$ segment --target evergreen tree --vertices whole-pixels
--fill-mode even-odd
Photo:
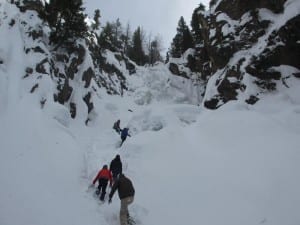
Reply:
[[[130,28],[130,24],[128,23],[126,27],[126,28],[125,32],[121,34],[120,38],[122,47],[123,47],[122,51],[124,54],[128,54],[129,47],[130,45],[131,33]]]
[[[183,33],[182,46],[182,55],[187,49],[192,48],[194,47],[193,38],[191,34],[190,30],[187,25],[186,28]]]
[[[50,0],[50,2],[45,4],[45,16],[48,22],[51,29],[50,38],[50,43],[56,44],[58,47],[66,43],[74,43],[78,38],[82,38],[86,37],[87,33],[87,26],[84,20],[85,16],[83,12],[84,8],[82,6],[82,0]]]
[[[119,18],[115,21],[117,22],[112,23],[113,35],[112,43],[114,47],[120,51],[122,48],[122,43],[121,39],[122,31],[122,25],[119,19]]]
[[[122,37],[123,33],[122,29],[122,25],[119,19],[117,19],[116,22],[111,22],[113,23],[107,22],[105,26],[100,34],[98,41],[102,49],[108,49],[112,51],[117,51],[122,52],[123,50],[123,48],[122,43],[123,45]]]
[[[177,33],[175,36],[171,45],[171,49],[170,52],[171,56],[177,58],[181,57],[184,52],[189,48],[193,48],[194,46],[193,42],[193,38],[189,29],[185,22],[183,17],[181,17],[178,23],[177,32]]]
[[[199,11],[205,11],[205,7],[204,5],[200,3],[199,7],[196,8],[193,13],[192,16],[191,24],[192,30],[191,32],[194,40],[195,45],[197,45],[203,42],[202,32],[200,22],[199,15]]]
[[[102,50],[103,49],[110,49],[108,50],[114,51],[116,50],[113,44],[113,28],[111,24],[112,23],[107,22],[101,33],[99,37],[98,42]]]
[[[158,61],[162,61],[162,57],[160,53],[162,49],[162,42],[159,36],[156,36],[154,40],[152,40],[150,44],[149,55],[149,64],[153,65],[154,63]]]
[[[100,25],[100,21],[99,21],[101,16],[100,14],[100,10],[98,9],[96,9],[94,13],[94,20],[95,22],[96,23],[92,24],[92,29],[94,30],[98,30]]]
[[[217,0],[210,0],[209,5],[210,8],[216,4],[217,2]]]
[[[177,33],[173,39],[172,43],[171,44],[170,51],[169,49],[170,53],[170,56],[176,58],[180,58],[182,54],[182,45],[181,43],[182,37],[181,35]]]
[[[132,39],[132,47],[130,48],[128,56],[131,59],[139,65],[144,65],[146,61],[146,56],[143,49],[143,37],[142,32],[140,27],[139,27],[134,31]]]

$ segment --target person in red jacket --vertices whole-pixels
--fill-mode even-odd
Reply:
[[[101,192],[100,199],[102,201],[104,201],[105,196],[106,192],[106,188],[109,180],[110,184],[110,188],[112,185],[112,175],[107,165],[104,165],[102,169],[98,172],[97,176],[95,177],[93,181],[93,185],[95,185],[95,184],[98,179],[99,184],[98,187],[98,191],[97,189],[96,194],[100,194]]]

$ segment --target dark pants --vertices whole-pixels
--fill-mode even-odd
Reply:
[[[106,188],[108,183],[108,179],[101,178],[97,181],[99,181],[98,190],[99,190],[100,198],[101,201],[104,201],[105,196],[106,192]]]
[[[114,171],[113,173],[112,171],[113,181],[114,182],[117,180],[118,176],[121,172],[119,171]]]
[[[126,140],[127,136],[123,137],[125,136],[121,136],[121,145],[119,146],[122,146],[123,142]]]

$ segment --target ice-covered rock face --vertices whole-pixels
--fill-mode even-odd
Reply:
[[[147,105],[151,103],[153,97],[150,91],[137,91],[135,94],[135,103],[139,105]]]
[[[251,1],[235,0],[234,1],[230,0],[222,0],[217,6],[215,10],[216,12],[221,11],[225,13],[231,18],[236,20],[241,18],[246,12],[257,9],[258,8],[265,8],[270,10],[275,13],[282,13],[284,8],[283,6],[284,4],[287,0],[275,0],[267,1],[255,0]]]
[[[191,105],[177,104],[164,107],[157,107],[153,106],[140,111],[140,112],[135,114],[131,119],[128,124],[129,129],[131,134],[135,135],[147,131],[155,132],[166,128],[167,127],[171,128],[175,130],[180,128],[185,127],[195,122],[200,113],[199,107]],[[165,107],[165,111],[160,110]]]
[[[156,113],[150,110],[146,110],[137,115],[135,115],[129,123],[129,127],[130,133],[135,134],[145,131],[158,131],[162,129],[163,129],[166,124],[166,123],[165,119],[163,115],[156,114]]]
[[[199,10],[198,15],[198,20],[200,24],[202,40],[198,41],[195,51],[192,55],[194,59],[187,60],[184,56],[176,66],[171,58],[173,64],[168,66],[170,70],[174,75],[186,77],[182,65],[199,73],[202,80],[207,82],[206,90],[203,102],[204,106],[211,109],[215,109],[229,101],[234,100],[240,100],[249,104],[253,104],[263,97],[263,93],[275,90],[278,90],[278,86],[288,87],[292,77],[297,77],[300,69],[300,64],[299,60],[300,56],[300,33],[299,29],[300,23],[300,2],[296,0],[262,1],[256,0],[248,2],[238,0],[234,1],[222,0],[218,0],[210,10],[206,12]],[[294,73],[284,73],[273,68],[279,66],[292,66]]]

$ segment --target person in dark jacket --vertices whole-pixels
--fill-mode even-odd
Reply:
[[[113,128],[119,135],[121,131],[122,131],[120,127],[120,120],[118,120],[114,123]]]
[[[122,161],[121,163],[120,155],[116,155],[116,157],[111,161],[110,166],[110,171],[112,172],[113,180],[114,182],[117,179],[118,175],[122,173]]]
[[[121,139],[122,141],[120,145],[121,147],[122,145],[126,139],[128,135],[130,137],[131,137],[129,133],[129,128],[124,128],[121,132]]]
[[[101,192],[100,199],[102,201],[104,201],[105,196],[106,192],[106,188],[109,180],[110,182],[110,186],[112,186],[112,175],[107,165],[104,165],[102,169],[98,172],[97,176],[95,177],[93,181],[93,184],[94,186],[97,180],[99,182],[98,189],[96,192],[96,194],[100,194]]]
[[[132,203],[134,199],[135,191],[135,190],[132,183],[130,179],[124,176],[126,175],[120,173],[119,177],[113,185],[111,191],[109,195],[109,203],[111,203],[112,199],[113,196],[116,190],[118,190],[118,194],[121,201],[120,216],[120,224],[123,225],[127,225],[128,223],[129,214],[128,209],[128,205]]]

